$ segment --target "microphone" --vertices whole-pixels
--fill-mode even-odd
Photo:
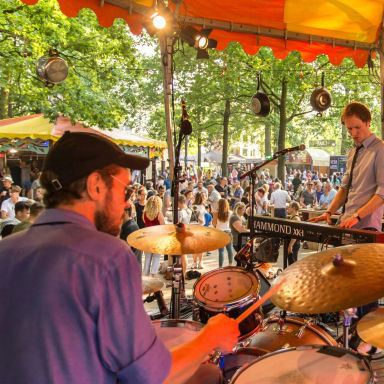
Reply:
[[[283,155],[290,152],[299,151],[304,150],[306,148],[304,144],[301,144],[301,145],[289,148],[284,149],[276,152],[275,155]]]

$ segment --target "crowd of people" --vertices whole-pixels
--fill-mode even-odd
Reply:
[[[243,243],[241,233],[248,232],[247,225],[247,219],[250,214],[251,198],[251,186],[248,178],[241,179],[241,174],[245,171],[240,168],[233,168],[227,177],[221,177],[216,171],[209,169],[205,171],[190,166],[185,170],[179,183],[178,208],[178,221],[184,224],[198,224],[219,229],[229,234],[232,240],[227,246],[219,249],[218,266],[222,267],[224,263],[224,254],[227,253],[228,265],[233,265],[234,252],[240,249]],[[255,191],[255,214],[267,215],[270,211],[270,206],[274,207],[273,211],[275,217],[286,218],[288,212],[288,217],[296,220],[299,216],[298,212],[300,208],[310,208],[327,209],[336,195],[342,177],[342,173],[335,173],[330,179],[325,175],[309,171],[292,170],[287,173],[286,180],[284,184],[278,179],[272,177],[267,168],[258,174]],[[124,241],[131,232],[146,227],[173,223],[173,198],[171,194],[171,183],[169,179],[169,170],[165,170],[158,175],[156,185],[151,180],[142,185],[137,182],[138,178],[133,180],[130,208],[126,208],[126,214],[120,236]],[[158,273],[162,255],[144,252],[144,259],[143,274],[155,277]],[[204,254],[200,253],[191,255],[190,269],[204,269]],[[298,246],[299,242],[293,242],[289,250],[292,254],[291,261],[297,260]],[[182,262],[184,274],[188,268],[188,255],[182,255]],[[134,250],[138,261],[142,265],[142,252]]]

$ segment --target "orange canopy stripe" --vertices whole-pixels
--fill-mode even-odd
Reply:
[[[327,54],[332,64],[337,65],[346,57],[351,57],[359,68],[366,64],[369,53],[368,49],[358,49],[354,46],[355,42],[371,44],[377,43],[381,29],[384,9],[384,0],[378,0],[262,0],[183,0],[177,10],[177,15],[181,23],[183,16],[198,18],[206,21],[207,28],[211,24],[207,21],[216,21],[216,27],[209,36],[219,41],[217,49],[222,50],[232,41],[236,41],[240,43],[248,54],[256,54],[261,46],[269,46],[273,51],[276,57],[281,59],[287,56],[289,52],[295,50],[300,53],[304,61],[311,62],[320,54]],[[107,27],[111,26],[115,18],[121,18],[126,20],[133,34],[141,34],[143,17],[136,13],[129,14],[128,10],[99,0],[58,0],[61,9],[64,14],[71,17],[76,16],[81,8],[89,8],[93,10],[98,18],[100,25]],[[308,37],[308,41],[300,40],[293,38],[258,36],[254,33],[222,30],[217,27],[217,22],[224,22],[228,25],[234,24],[249,27],[269,28],[275,31],[281,31],[295,34],[300,33]],[[332,41],[325,43],[312,41],[311,36],[328,37]],[[153,0],[135,0],[135,3],[149,7],[153,4]],[[331,39],[338,39],[351,42],[348,48],[337,44]],[[20,0],[27,4],[36,4],[38,0]],[[169,1],[169,7],[174,11],[176,7],[175,2]]]

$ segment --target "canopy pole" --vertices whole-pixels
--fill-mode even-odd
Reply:
[[[173,178],[174,158],[173,142],[172,131],[171,115],[170,106],[170,101],[169,97],[171,94],[171,90],[170,86],[172,83],[172,51],[173,47],[172,44],[171,39],[166,36],[159,36],[160,45],[161,51],[161,61],[163,77],[163,86],[164,100],[165,116],[167,136],[169,166],[170,171],[168,176],[171,182]]]

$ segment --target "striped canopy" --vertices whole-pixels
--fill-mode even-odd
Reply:
[[[276,57],[282,59],[292,50],[299,51],[304,61],[311,62],[320,54],[326,54],[333,65],[338,65],[346,57],[351,57],[357,66],[361,67],[365,65],[370,51],[378,48],[378,42],[383,20],[384,0],[234,0],[169,0],[169,5],[179,25],[193,25],[213,29],[210,37],[218,41],[218,49],[222,50],[232,41],[238,41],[248,54],[255,54],[261,46],[270,46]],[[153,0],[58,0],[62,11],[66,16],[75,17],[81,8],[90,8],[95,12],[101,26],[110,27],[117,17],[126,20],[133,34],[140,34],[142,30],[142,23],[153,10]],[[39,0],[19,0],[27,4],[36,4]]]

